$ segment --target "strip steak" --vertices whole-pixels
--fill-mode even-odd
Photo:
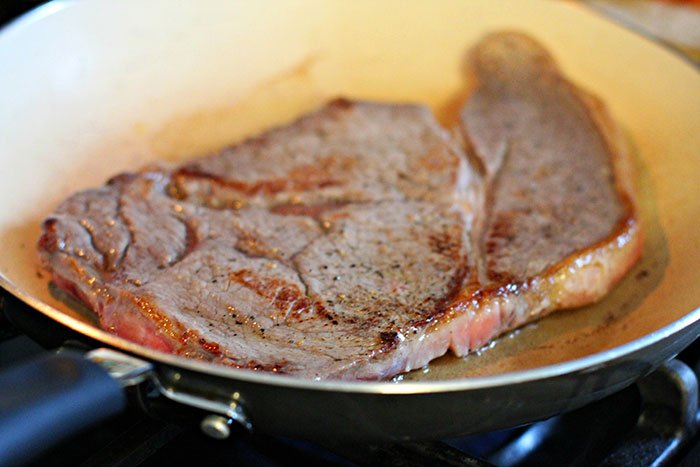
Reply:
[[[547,53],[531,39],[514,33],[503,33],[486,37],[472,52],[477,86],[463,109],[460,129],[468,154],[423,106],[337,100],[291,124],[267,132],[221,152],[174,167],[153,167],[113,178],[106,186],[71,195],[45,222],[38,249],[56,284],[85,303],[98,314],[102,326],[122,337],[162,351],[232,366],[312,378],[379,379],[422,366],[451,349],[462,356],[502,333],[556,309],[582,305],[603,297],[638,257],[641,243],[623,153],[602,106],[563,78]]]

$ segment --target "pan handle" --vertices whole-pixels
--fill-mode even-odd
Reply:
[[[123,382],[115,378],[108,369],[76,352],[65,351],[59,354],[45,355],[8,369],[0,373],[0,450],[0,466],[24,464],[40,453],[72,435],[123,410],[126,405],[126,397],[123,390]]]

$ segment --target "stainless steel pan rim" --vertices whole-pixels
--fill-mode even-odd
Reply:
[[[332,380],[319,381],[297,377],[254,372],[185,358],[147,348],[92,326],[68,315],[22,292],[0,273],[0,286],[30,306],[52,319],[81,334],[113,347],[158,363],[228,379],[282,387],[319,391],[374,394],[418,394],[455,392],[504,386],[546,379],[576,372],[591,371],[610,362],[634,353],[678,333],[700,319],[700,307],[693,310],[680,319],[660,329],[620,346],[581,358],[543,367],[488,376],[475,377],[453,380],[431,381],[415,381],[396,383],[387,381],[371,382]]]

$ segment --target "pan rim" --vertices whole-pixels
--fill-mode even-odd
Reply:
[[[405,381],[398,383],[390,381],[375,381],[316,380],[292,376],[257,372],[198,361],[150,349],[107,332],[64,313],[52,306],[29,295],[14,284],[0,271],[0,287],[38,312],[80,334],[117,349],[146,359],[152,362],[234,381],[313,391],[354,393],[384,395],[410,395],[455,392],[486,389],[553,378],[577,372],[586,372],[632,354],[641,349],[650,346],[684,330],[700,319],[700,306],[688,312],[682,317],[659,329],[619,346],[572,360],[525,370],[511,371],[494,375],[445,380],[425,381]],[[8,34],[67,8],[78,6],[76,0],[52,0],[27,12],[0,27],[0,35]],[[652,43],[696,70],[700,67],[667,43],[655,40],[639,30],[623,27],[613,21],[609,22],[620,28],[632,33],[641,39]],[[579,5],[584,10],[603,19],[607,19],[599,10]]]
[[[399,383],[391,381],[368,381],[318,380],[293,376],[257,372],[194,360],[148,348],[117,336],[70,316],[22,291],[0,273],[0,286],[15,297],[39,312],[74,331],[114,348],[146,359],[152,363],[168,365],[176,368],[237,381],[313,391],[393,395],[405,395],[455,392],[486,389],[554,378],[567,374],[590,371],[631,354],[643,348],[651,346],[687,328],[700,319],[700,307],[695,308],[676,321],[643,336],[619,346],[572,360],[530,369],[506,372],[493,375],[444,380],[424,381],[404,381]]]

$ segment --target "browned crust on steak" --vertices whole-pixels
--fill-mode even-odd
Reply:
[[[641,254],[643,238],[638,215],[634,182],[634,170],[624,136],[609,115],[601,102],[568,82],[560,74],[553,60],[541,46],[528,37],[517,33],[499,33],[487,37],[474,49],[475,61],[479,60],[484,47],[500,46],[504,42],[515,43],[516,48],[525,48],[527,53],[512,58],[519,60],[528,59],[527,52],[531,54],[536,64],[571,91],[605,144],[606,162],[611,164],[613,176],[611,202],[619,205],[619,215],[609,221],[608,231],[533,274],[494,275],[484,272],[476,276],[440,311],[413,325],[425,333],[418,343],[409,339],[403,342],[404,354],[411,355],[406,366],[415,368],[450,349],[457,355],[463,355],[484,345],[500,334],[542,317],[556,310],[581,306],[597,301],[610,291],[638,259]],[[483,198],[485,205],[481,211],[482,217],[477,219],[472,237],[473,249],[478,257],[490,254],[482,241],[493,201],[493,188],[504,160],[484,160],[476,155],[472,131],[467,125],[462,127],[466,147],[473,159],[477,160],[476,169],[485,174],[487,192]],[[476,85],[471,96],[481,91],[477,78]],[[386,339],[396,343],[396,336],[386,335]],[[485,80],[494,77],[483,73],[480,79]],[[488,267],[487,262],[477,262],[480,268]]]
[[[487,186],[485,218],[481,218],[475,233],[478,255],[483,259],[481,281],[478,285],[469,287],[449,306],[443,319],[447,321],[469,310],[482,310],[483,314],[493,313],[497,315],[499,324],[476,345],[482,344],[502,333],[559,309],[578,307],[597,301],[607,294],[639,258],[642,250],[643,236],[640,226],[634,184],[635,172],[624,136],[600,101],[566,80],[559,72],[553,59],[538,43],[523,34],[506,32],[494,34],[485,38],[475,49],[473,57],[476,69],[472,78],[476,83],[472,96],[484,91],[485,86],[490,87],[503,78],[500,73],[517,63],[533,72],[527,79],[513,85],[528,87],[526,93],[539,86],[533,82],[543,81],[547,87],[558,86],[565,89],[573,100],[585,110],[585,115],[603,143],[612,174],[612,193],[608,201],[619,206],[616,220],[605,221],[601,218],[602,225],[609,223],[609,232],[594,241],[585,240],[580,247],[533,275],[503,274],[489,269],[488,256],[494,252],[495,244],[488,239],[487,220],[493,213],[493,188],[498,182],[504,159],[490,160],[478,157],[486,174]],[[463,119],[462,135],[471,154],[479,154],[479,144],[475,142],[474,131]],[[509,225],[496,222],[491,231],[493,236],[518,236]],[[468,347],[457,344],[452,347],[458,354],[464,354],[475,342],[471,342]],[[574,205],[585,206],[587,200],[582,196],[574,200]],[[507,127],[501,141],[507,141]],[[539,192],[537,196],[547,196],[547,192]],[[553,170],[568,170],[556,166]],[[596,171],[594,166],[586,175]],[[500,58],[491,54],[504,54]]]
[[[316,205],[384,200],[421,199],[452,202],[467,185],[460,177],[468,176],[462,152],[425,106],[410,104],[385,104],[337,99],[325,106],[300,118],[286,126],[275,128],[216,154],[186,163],[174,171],[170,188],[172,195],[215,208],[239,208],[251,204],[269,207],[279,205]]]
[[[469,170],[466,156],[425,107],[338,100],[293,122],[215,154],[169,169],[152,169],[116,176],[103,188],[81,192],[66,200],[46,222],[38,247],[57,285],[95,309],[104,328],[147,346],[167,352],[241,368],[317,378],[376,379],[417,368],[450,350],[462,356],[502,333],[558,309],[591,303],[606,294],[639,257],[642,243],[633,184],[633,173],[624,139],[601,103],[566,81],[547,52],[530,38],[513,32],[488,36],[473,50],[477,83],[463,111],[462,136],[475,169]],[[528,134],[513,132],[547,109],[562,117],[560,127],[545,122]],[[593,141],[591,151],[565,150],[568,135],[576,142]],[[552,230],[541,238],[528,237],[528,224]],[[511,247],[529,239],[539,242],[533,253]],[[571,191],[563,181],[576,181],[582,192]],[[547,182],[529,187],[533,173]],[[567,216],[556,213],[564,199]],[[546,200],[553,188],[559,202]],[[583,223],[569,213],[581,212]],[[534,148],[543,153],[532,160]],[[520,106],[523,112],[505,111]]]
[[[171,169],[153,169],[114,177],[105,188],[78,193],[64,202],[46,223],[39,247],[56,283],[96,311],[104,329],[156,349],[236,367],[321,378],[375,378],[407,369],[401,359],[388,367],[368,371],[366,364],[401,348],[405,332],[419,332],[413,325],[440,311],[457,294],[470,271],[467,257],[468,205],[462,197],[469,175],[463,154],[424,106],[337,101],[283,128],[274,129],[224,152]],[[111,270],[103,258],[104,249],[121,250]],[[245,171],[264,171],[258,178],[239,180]],[[319,136],[340,151],[331,151],[318,141]],[[106,239],[107,245],[95,243],[96,238]],[[285,144],[294,149],[278,149]]]

